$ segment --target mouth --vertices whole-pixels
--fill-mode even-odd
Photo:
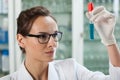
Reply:
[[[54,51],[49,51],[45,53],[49,56],[53,56],[54,55]]]

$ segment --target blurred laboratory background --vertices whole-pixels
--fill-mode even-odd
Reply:
[[[114,34],[115,34],[119,48],[120,46],[120,37],[119,33],[120,27],[120,1],[118,0],[0,0],[0,77],[4,76],[17,70],[19,67],[22,61],[23,58],[24,60],[24,55],[22,55],[16,40],[16,19],[18,16],[21,10],[26,10],[24,9],[30,8],[34,6],[38,6],[41,5],[47,7],[55,17],[56,18],[58,22],[59,30],[63,32],[63,36],[61,42],[60,40],[59,46],[57,52],[56,59],[62,59],[71,58],[75,58],[80,64],[85,66],[89,69],[93,71],[98,71],[98,70],[103,72],[106,74],[108,74],[108,70],[109,64],[107,53],[105,46],[102,43],[101,45],[100,39],[96,31],[94,32],[95,38],[94,40],[90,40],[89,37],[89,22],[85,15],[85,14],[87,10],[87,5],[89,1],[92,1],[93,2],[95,7],[98,6],[102,5],[106,7],[110,12],[114,13],[117,19],[117,23],[116,25]]]

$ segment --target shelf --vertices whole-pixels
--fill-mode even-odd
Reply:
[[[0,50],[4,49],[8,49],[8,44],[0,44]]]
[[[6,13],[0,13],[0,16],[8,16],[8,14]]]
[[[1,70],[0,75],[0,77],[2,77],[9,74],[8,72],[4,72],[4,74]]]

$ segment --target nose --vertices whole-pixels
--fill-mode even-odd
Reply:
[[[52,36],[51,36],[48,42],[48,47],[57,47],[57,43]]]

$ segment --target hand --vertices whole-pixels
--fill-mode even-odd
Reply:
[[[104,45],[108,46],[106,45],[111,45],[116,43],[116,41],[114,37],[114,34],[113,34],[116,21],[115,16],[111,13],[106,10],[103,6],[99,6],[101,7],[96,7],[91,13],[87,12],[86,15],[90,21],[92,21],[94,24],[95,28],[99,35],[101,39],[101,41]]]

